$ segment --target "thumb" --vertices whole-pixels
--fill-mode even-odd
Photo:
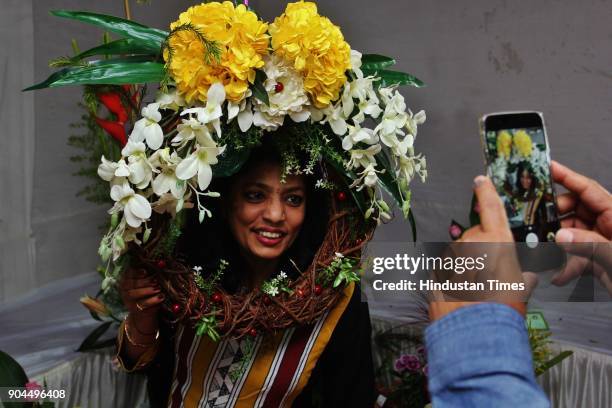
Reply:
[[[479,213],[482,227],[485,232],[496,231],[501,227],[506,229],[508,224],[506,213],[500,198],[490,178],[481,175],[474,178],[474,190],[480,209]]]
[[[612,270],[612,243],[600,234],[594,231],[576,228],[563,228],[556,232],[555,240],[566,252],[587,258],[592,259],[606,269]]]

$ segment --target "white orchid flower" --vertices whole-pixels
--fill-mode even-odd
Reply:
[[[135,142],[129,139],[128,142],[121,151],[122,156],[128,158],[128,167],[130,173],[128,177],[130,182],[135,185],[138,189],[142,189],[146,188],[152,179],[153,167],[149,162],[146,155],[146,148],[143,142]]]
[[[129,226],[136,228],[140,226],[142,222],[146,221],[151,215],[151,206],[147,199],[141,195],[135,193],[133,189],[126,184],[121,185],[116,185],[111,188],[111,198],[115,201],[115,205],[109,211],[110,215],[122,211]]]
[[[350,151],[351,155],[351,159],[348,163],[348,167],[352,169],[360,167],[366,168],[369,164],[376,165],[375,155],[381,151],[381,147],[379,143],[374,145],[370,146],[366,149],[355,149]]]
[[[422,110],[414,114],[409,110],[408,113],[408,119],[406,123],[406,128],[409,134],[413,135],[415,138],[417,135],[417,129],[419,125],[423,124],[426,120],[426,113]]]
[[[152,182],[152,186],[153,190],[156,195],[161,197],[164,193],[170,192],[175,198],[180,199],[183,197],[186,190],[186,183],[181,181],[176,177],[175,170],[169,167],[160,172],[155,178]]]
[[[359,185],[359,187],[355,190],[360,191],[364,186],[373,187],[375,186],[378,180],[377,172],[382,174],[383,170],[376,170],[373,164],[369,164],[363,171],[359,173],[360,177],[353,182],[350,186],[352,188]]]
[[[129,176],[130,172],[129,168],[124,160],[122,159],[117,162],[113,162],[108,160],[103,156],[101,158],[101,163],[98,167],[97,172],[100,178],[110,183],[111,187],[118,184],[122,184],[127,182],[127,177]]]
[[[159,104],[159,108],[166,109],[170,109],[176,111],[181,107],[185,106],[186,103],[182,95],[179,94],[177,89],[173,88],[172,90],[166,93],[162,92],[158,93],[155,102]]]
[[[198,120],[203,124],[212,124],[214,127],[219,137],[221,136],[220,121],[222,114],[222,105],[225,100],[226,96],[225,90],[223,84],[218,81],[210,86],[207,95],[206,107],[197,107],[184,110],[180,115],[195,113]]]
[[[348,129],[346,121],[346,118],[343,113],[343,108],[341,103],[338,103],[334,106],[330,105],[323,110],[323,112],[325,115],[325,120],[321,123],[329,123],[333,131],[336,135],[341,136],[345,135]]]
[[[241,131],[245,132],[253,125],[254,117],[250,101],[245,101],[245,109],[238,113],[237,118],[239,126]]]
[[[349,133],[344,137],[342,141],[342,145],[343,149],[348,151],[352,149],[355,144],[362,142],[370,145],[374,144],[378,142],[378,138],[372,129],[366,128],[362,128],[358,125],[352,126],[348,126]]]
[[[146,143],[151,149],[156,150],[160,148],[163,142],[163,131],[161,127],[158,123],[161,119],[161,114],[159,111],[159,103],[151,103],[142,109],[141,113],[143,117],[135,123],[134,128],[129,138],[134,142],[142,142],[146,140]]]
[[[350,52],[351,70],[355,73],[358,78],[362,78],[363,74],[361,70],[362,62],[362,53],[356,50],[351,49]]]
[[[176,168],[176,175],[179,180],[184,180],[186,181],[197,175],[198,186],[201,191],[203,191],[209,186],[212,179],[212,170],[211,165],[218,163],[217,156],[223,153],[225,146],[221,147],[209,147],[197,146],[190,156],[181,161]]]
[[[170,141],[173,146],[183,147],[188,142],[195,139],[199,144],[209,146],[211,143],[214,144],[210,130],[207,124],[203,124],[195,118],[190,117],[189,119],[183,119],[181,125],[180,123],[177,127],[178,134]]]

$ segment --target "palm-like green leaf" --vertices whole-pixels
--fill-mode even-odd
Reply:
[[[23,90],[25,91],[70,85],[95,84],[120,85],[125,84],[135,84],[161,81],[164,76],[164,67],[163,63],[153,62],[142,57],[134,57],[130,58],[120,58],[90,62],[87,66],[82,66],[65,68],[52,74],[45,81],[27,88]]]
[[[375,54],[362,54],[362,63],[361,70],[380,70],[393,65],[396,63],[395,59],[386,56]]]
[[[149,43],[130,38],[124,38],[95,47],[81,53],[72,58],[75,60],[79,60],[96,55],[147,55],[156,56],[160,53],[160,48],[156,46],[151,46]]]
[[[373,75],[382,79],[375,84],[385,87],[395,85],[406,85],[418,87],[422,87],[426,85],[422,81],[410,74],[397,71],[386,70],[382,69],[362,69],[364,75],[368,76]]]
[[[76,20],[101,27],[124,37],[140,40],[152,47],[156,46],[158,50],[161,49],[161,45],[168,35],[168,32],[150,27],[128,20],[113,16],[106,15],[88,12],[61,10],[50,11],[52,15]]]

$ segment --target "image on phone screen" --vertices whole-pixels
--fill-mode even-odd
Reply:
[[[546,135],[543,125],[538,126],[538,120],[533,122],[521,120],[521,114],[516,115],[495,115],[486,119],[485,126],[484,139],[486,154],[486,163],[488,172],[495,185],[505,207],[510,225],[516,241],[521,242],[552,242],[559,227],[554,190],[550,173],[550,162]],[[502,116],[509,116],[501,120],[490,120]]]

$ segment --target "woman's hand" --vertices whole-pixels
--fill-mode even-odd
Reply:
[[[157,323],[157,316],[160,306],[164,300],[164,296],[161,292],[159,285],[155,279],[143,269],[128,269],[124,274],[120,282],[119,286],[122,299],[132,319],[139,322],[139,328],[141,323]]]
[[[599,277],[610,293],[612,292],[612,195],[597,182],[571,170],[567,167],[553,161],[551,167],[552,179],[566,188],[568,192],[559,196],[557,201],[559,212],[562,217],[561,224],[562,228],[556,233],[556,240],[566,251],[580,257],[570,258],[565,268],[553,278],[552,283],[558,285],[563,285],[578,276],[589,267],[589,258],[596,262],[592,265],[594,274]],[[593,243],[588,246],[582,243]]]

